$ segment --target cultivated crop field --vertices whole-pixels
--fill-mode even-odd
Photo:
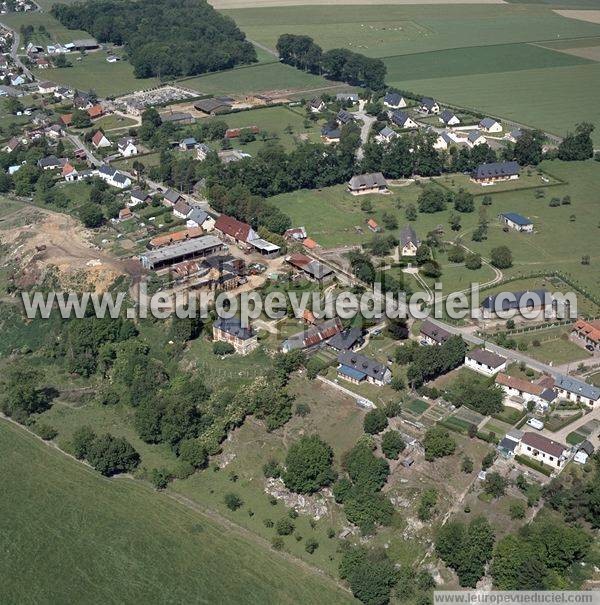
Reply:
[[[332,603],[348,603],[351,599],[331,582],[267,550],[267,546],[232,527],[216,523],[207,516],[183,506],[141,484],[124,479],[109,481],[2,419],[0,426],[0,464],[5,492],[0,502],[0,564],[4,572],[0,593],[1,602],[122,602],[196,602],[200,596],[210,602],[273,603],[315,602],[325,599]],[[43,507],[39,500],[39,493],[44,493]]]
[[[286,33],[311,35],[324,49],[340,47],[383,59],[388,69],[387,83],[400,89],[433,96],[444,102],[453,103],[549,131],[561,135],[584,119],[598,125],[594,140],[600,141],[600,109],[595,100],[600,92],[600,65],[595,42],[600,36],[600,24],[561,16],[547,5],[519,4],[471,5],[445,5],[345,6],[343,12],[335,6],[295,6],[264,8],[247,8],[226,11],[251,38],[273,49],[280,34]],[[568,48],[578,48],[579,40],[584,44],[583,49],[569,53]],[[555,42],[565,47],[553,49]]]

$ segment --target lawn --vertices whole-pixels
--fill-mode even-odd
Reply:
[[[406,404],[402,407],[407,410],[408,410],[415,415],[418,416],[425,412],[429,407],[427,403],[421,400],[412,399],[408,404]]]
[[[273,62],[266,64],[257,64],[182,80],[181,84],[203,94],[211,95],[234,94],[246,94],[273,91],[279,91],[287,93],[335,88],[335,83],[326,80],[320,76],[309,74],[278,62]]]
[[[83,91],[94,90],[99,96],[115,97],[133,91],[153,87],[159,82],[155,78],[139,79],[134,77],[133,68],[128,62],[123,60],[115,63],[106,62],[107,53],[101,50],[96,52],[91,52],[79,60],[76,55],[68,57],[72,63],[72,67],[52,70],[47,77],[57,83],[67,85]]]
[[[600,387],[600,372],[597,372],[590,375],[586,378],[587,381],[595,385]]]
[[[527,343],[527,354],[536,359],[545,363],[551,363],[554,365],[559,365],[576,362],[589,357],[589,354],[583,349],[568,339],[569,328],[552,328],[536,331],[522,335],[513,336],[518,343]],[[533,342],[538,342],[540,346],[535,346]]]
[[[269,551],[262,541],[251,539],[232,526],[219,524],[203,514],[185,507],[139,483],[123,480],[109,481],[30,436],[21,429],[2,421],[0,425],[0,455],[5,494],[0,501],[0,561],[4,574],[0,595],[2,602],[118,602],[122,603],[157,602],[196,602],[199,594],[208,602],[271,603],[315,602],[325,599],[334,603],[350,602],[349,598],[329,581]]]
[[[94,129],[102,128],[105,132],[119,129],[119,130],[128,128],[137,124],[136,120],[115,114],[110,114],[93,121]]]

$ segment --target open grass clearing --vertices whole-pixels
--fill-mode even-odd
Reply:
[[[1,517],[0,559],[5,575],[0,591],[2,602],[19,602],[26,596],[34,602],[131,602],[172,600],[192,602],[200,595],[212,602],[273,603],[315,602],[324,598],[335,603],[351,602],[349,598],[331,582],[269,551],[267,547],[230,526],[218,524],[205,515],[189,509],[142,485],[125,479],[110,481],[2,420],[0,426],[1,469],[6,492],[0,503]]]
[[[589,357],[589,353],[567,338],[571,329],[567,327],[543,329],[522,335],[513,336],[518,343],[527,343],[527,353],[532,357],[545,363],[551,363],[554,365],[559,365],[576,362]],[[537,347],[534,343],[538,343]]]
[[[319,90],[336,89],[336,84],[316,75],[309,74],[275,61],[267,64],[257,64],[182,80],[181,84],[202,94],[214,95],[231,94],[245,94],[274,91],[285,93],[291,93],[306,90]]]

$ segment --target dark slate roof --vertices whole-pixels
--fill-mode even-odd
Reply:
[[[551,295],[547,290],[543,289],[535,289],[537,290],[512,292],[515,300],[502,300],[502,310],[505,311],[511,309],[519,309],[526,308],[531,303],[530,296],[535,295],[541,299],[542,303],[549,304],[551,301]],[[495,304],[496,298],[501,295],[493,295],[485,298],[482,303],[483,308],[492,310],[495,309]],[[501,294],[508,294],[505,292]]]
[[[321,131],[322,135],[332,139],[339,139],[341,135],[341,133],[339,129],[335,127],[328,126],[324,126]]]
[[[123,184],[125,184],[127,181],[129,177],[128,177],[124,174],[116,170],[113,176],[113,181]]]
[[[446,123],[448,123],[454,116],[455,118],[455,114],[452,110],[446,109],[440,114],[440,118]]]
[[[349,351],[341,351],[338,356],[338,363],[341,365],[359,372],[378,380],[382,380],[384,378],[387,368],[385,365],[373,359],[360,354]]]
[[[404,125],[410,117],[407,112],[403,111],[394,111],[391,118],[392,122],[400,126],[404,126]]]
[[[246,340],[254,336],[254,332],[250,326],[246,327],[242,327],[240,318],[236,318],[226,319],[220,318],[215,321],[214,326],[223,331],[233,336],[242,340]]]
[[[493,126],[494,124],[498,123],[498,121],[492,118],[487,117],[485,118],[484,118],[480,121],[479,126],[483,128],[489,128]]]
[[[353,121],[355,119],[354,118],[353,114],[345,110],[340,110],[337,115],[337,121],[341,123],[342,124],[346,124]]]
[[[500,442],[498,447],[507,451],[512,452],[514,451],[517,445],[517,442],[513,440],[506,437],[504,437]]]
[[[477,167],[472,173],[474,178],[478,179],[497,177],[518,175],[520,172],[520,167],[517,161],[510,161],[506,162],[498,162],[483,164]]]
[[[333,348],[339,350],[345,350],[350,349],[362,338],[362,329],[354,327],[337,334],[330,339],[327,344]]]
[[[384,103],[394,106],[395,106],[399,105],[402,99],[402,95],[398,93],[390,92],[385,95],[384,99]]]
[[[446,330],[434,324],[430,320],[425,320],[421,326],[420,333],[438,342],[444,342],[450,338],[452,334]]]
[[[163,195],[164,198],[168,201],[174,204],[179,200],[181,196],[179,193],[172,189],[168,189]]]
[[[209,113],[221,110],[221,111],[229,109],[231,107],[231,103],[223,99],[217,98],[210,98],[197,101],[194,105],[195,108],[205,113]]]
[[[386,138],[396,135],[395,131],[390,128],[386,125],[378,134]]]
[[[591,399],[593,401],[600,399],[600,388],[595,387],[585,382],[581,381],[569,376],[560,375],[555,378],[555,383],[556,387],[563,389],[571,393]]]
[[[58,157],[54,155],[49,156],[45,157],[38,160],[38,165],[40,168],[49,167],[57,167],[62,166],[62,162]]]
[[[550,388],[546,388],[540,395],[540,397],[549,403],[550,403],[555,400],[557,396],[554,390]]]
[[[418,247],[420,244],[420,242],[416,234],[416,233],[411,225],[405,225],[400,232],[400,243],[402,247],[411,242]]]
[[[483,134],[477,130],[475,130],[470,132],[468,136],[468,140],[471,142],[475,142],[476,141],[481,137],[483,137]]]
[[[584,440],[579,444],[578,449],[579,451],[582,450],[588,454],[588,455],[592,455],[594,452],[594,448],[593,444],[589,441],[588,440]]]
[[[480,363],[493,368],[497,368],[507,362],[506,358],[505,358],[487,350],[478,348],[471,351],[467,353],[467,357],[468,357]]]
[[[130,194],[132,198],[134,198],[143,201],[148,197],[148,193],[143,191],[138,188],[136,188],[132,190]]]
[[[428,108],[426,109],[430,109],[432,108],[437,104],[435,100],[431,98],[424,97],[423,99],[422,97],[421,104],[422,106]]]
[[[203,210],[199,208],[192,208],[190,212],[188,213],[187,218],[188,220],[192,220],[196,222],[200,225],[209,217],[208,213]]]
[[[509,213],[502,213],[501,216],[514,223],[518,225],[523,226],[532,224],[532,221],[528,219],[517,213],[507,212]]]
[[[113,177],[114,173],[115,174],[116,170],[108,165],[104,164],[98,168],[98,172],[108,177]]]

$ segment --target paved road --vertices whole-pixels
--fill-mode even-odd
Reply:
[[[576,421],[571,423],[561,430],[554,432],[544,429],[540,432],[545,436],[558,442],[565,444],[568,435],[590,421],[595,420],[600,421],[600,408],[593,408],[590,413],[586,414]],[[591,435],[587,438],[597,449],[600,445],[600,434],[597,429],[594,434]]]
[[[76,149],[83,149],[86,151],[87,157],[89,160],[98,166],[104,164],[104,161],[95,156],[93,152],[89,146],[83,142],[83,140],[78,136],[73,134],[67,133],[66,137],[69,139]]]
[[[20,34],[15,30],[0,22],[0,26],[7,30],[12,31],[13,35],[13,41],[12,46],[10,51],[10,55],[17,66],[18,66],[23,70],[23,74],[30,80],[34,80],[33,76],[29,69],[23,63],[18,55],[18,51],[20,44]]]

